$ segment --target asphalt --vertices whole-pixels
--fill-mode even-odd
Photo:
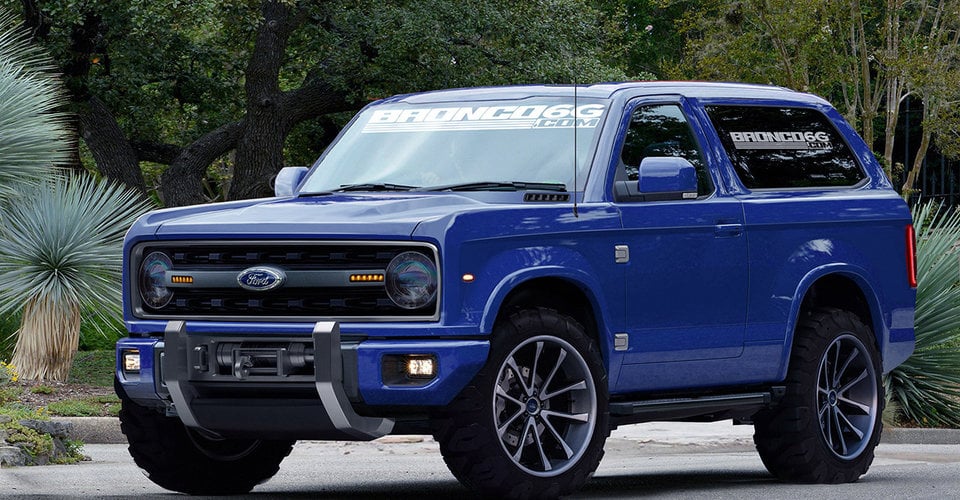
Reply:
[[[711,423],[655,422],[623,426],[611,432],[611,438],[628,440],[651,445],[670,446],[705,446],[709,447],[744,446],[752,447],[753,426],[747,425],[733,425],[731,420]],[[89,444],[125,444],[126,440],[120,429],[118,418],[112,417],[60,417],[53,420],[72,423],[73,428],[69,436]],[[888,444],[960,444],[960,429],[931,429],[886,427],[883,431],[881,442]],[[412,438],[401,436],[388,436],[380,440],[385,443],[402,442]]]

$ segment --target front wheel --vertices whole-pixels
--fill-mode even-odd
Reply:
[[[255,486],[275,475],[281,462],[291,451],[294,441],[280,441],[237,439],[212,439],[184,426],[178,418],[164,416],[155,410],[138,405],[126,397],[122,388],[117,387],[121,402],[120,422],[122,431],[128,439],[129,451],[135,462],[153,482],[166,489],[193,495],[227,495],[247,493]]]
[[[851,312],[839,310],[819,310],[809,315],[798,327],[786,383],[786,395],[775,409],[758,415],[755,421],[755,442],[763,462],[773,474],[784,480],[812,483],[841,483],[855,481],[866,472],[874,458],[874,450],[879,441],[882,427],[881,416],[884,400],[878,351],[871,330]]]
[[[445,460],[452,473],[464,484],[485,496],[513,498],[553,498],[571,493],[582,485],[598,466],[609,429],[607,381],[601,358],[595,345],[577,322],[552,310],[534,309],[515,314],[495,328],[489,360],[475,379],[444,412],[438,422],[436,434]]]

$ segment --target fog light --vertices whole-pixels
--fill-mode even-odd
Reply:
[[[409,356],[406,361],[405,366],[406,375],[411,378],[424,379],[430,379],[436,377],[436,362],[433,356]]]
[[[141,365],[140,360],[140,354],[138,350],[131,350],[122,352],[123,368],[125,373],[139,373]]]
[[[422,387],[431,383],[439,374],[439,364],[436,355],[430,354],[387,354],[382,358],[381,373],[384,384],[390,387]]]

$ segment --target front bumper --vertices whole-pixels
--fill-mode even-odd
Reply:
[[[225,437],[251,437],[281,439],[369,440],[390,433],[394,424],[390,418],[364,416],[357,413],[356,407],[376,409],[378,415],[390,416],[391,409],[403,414],[420,407],[439,407],[448,403],[476,375],[486,359],[490,343],[479,340],[370,340],[352,337],[341,338],[339,325],[334,322],[314,323],[312,335],[217,334],[188,332],[188,324],[181,321],[169,321],[163,338],[122,338],[117,345],[117,377],[125,393],[138,404],[166,407],[168,412],[175,412],[186,425]],[[384,359],[401,354],[430,355],[438,361],[437,377],[422,384],[398,384],[384,378]],[[123,368],[123,354],[132,351],[140,354],[140,369],[134,373]]]

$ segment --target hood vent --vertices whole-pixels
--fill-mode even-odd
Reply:
[[[571,199],[569,193],[525,193],[523,200],[525,202],[567,202]]]

